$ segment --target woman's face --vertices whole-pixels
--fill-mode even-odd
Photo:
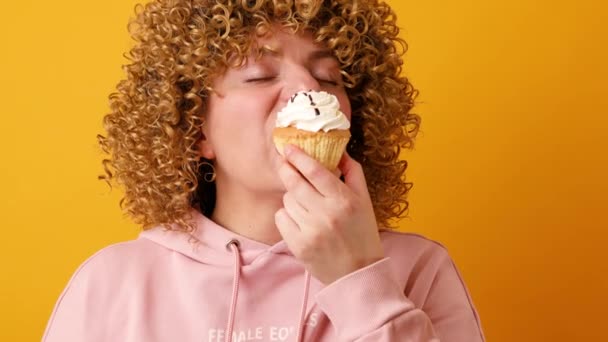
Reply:
[[[295,92],[303,90],[323,90],[338,97],[341,111],[350,119],[351,113],[350,103],[341,80],[339,63],[329,50],[314,44],[310,33],[292,34],[276,29],[274,34],[258,39],[258,46],[268,48],[261,59],[249,58],[247,63],[241,68],[232,68],[215,80],[213,85],[216,93],[209,96],[203,129],[206,139],[200,143],[201,156],[214,161],[217,182],[244,187],[251,191],[284,191],[283,186],[277,175],[281,159],[272,141],[272,132],[275,125],[276,114],[286,105],[288,100]]]

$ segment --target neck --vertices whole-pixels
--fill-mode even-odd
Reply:
[[[274,218],[277,211],[283,206],[282,201],[282,193],[279,192],[260,194],[241,187],[229,186],[220,182],[216,182],[217,192],[215,207],[211,216],[211,220],[227,229],[252,240],[260,242],[272,246],[283,239],[276,227]]]

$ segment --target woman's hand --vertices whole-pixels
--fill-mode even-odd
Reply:
[[[313,276],[326,285],[348,274],[382,259],[384,254],[370,197],[361,165],[345,153],[338,167],[344,176],[344,183],[337,177],[315,160],[293,145],[285,146],[285,161],[278,172],[286,190],[283,200],[284,207],[275,213],[275,224],[295,257],[299,259]]]

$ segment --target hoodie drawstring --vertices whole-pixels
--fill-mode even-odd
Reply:
[[[232,297],[231,302],[229,316],[226,330],[225,341],[230,342],[232,341],[232,335],[234,324],[234,320],[238,295],[241,264],[239,246],[239,241],[235,239],[231,239],[226,246],[230,251],[234,253],[235,259]],[[311,277],[308,271],[305,271],[305,281],[303,298],[298,329],[297,342],[301,342],[303,337],[303,332],[305,324],[307,304],[309,291],[310,279]]]
[[[240,270],[241,266],[239,248],[238,250],[239,243],[237,239],[232,239],[227,243],[227,248],[233,252],[235,257],[235,262],[234,275],[232,296],[229,315],[226,332],[225,341],[227,342],[231,342],[232,338],[232,332],[234,324],[234,318],[235,314],[238,295],[239,284],[240,276]]]
[[[298,335],[296,340],[297,342],[301,342],[303,338],[303,333],[305,322],[305,317],[307,306],[308,297],[310,280],[310,275],[308,271],[305,271],[305,282],[303,298],[300,319],[298,329]]]

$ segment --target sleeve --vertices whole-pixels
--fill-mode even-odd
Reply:
[[[85,341],[89,342],[110,341],[119,341],[112,329],[106,329],[107,326],[116,326],[115,323],[124,318],[114,307],[115,305],[112,299],[112,288],[109,288],[104,280],[105,276],[109,274],[108,269],[112,266],[95,257],[101,253],[97,253],[82,264],[75,272],[60,296],[56,303],[42,338],[42,342],[68,342]]]
[[[423,308],[417,308],[413,302],[406,297],[404,290],[394,279],[389,256],[375,263],[343,277],[320,291],[316,297],[317,304],[328,317],[341,341],[369,342],[373,341],[444,342],[485,342],[478,320],[477,315],[458,273],[446,252],[442,259],[430,289],[429,298]]]
[[[74,341],[86,339],[85,331],[86,329],[83,320],[87,313],[85,309],[89,306],[86,285],[87,281],[81,272],[83,267],[81,266],[74,274],[64,289],[56,303],[42,338],[42,342]]]

